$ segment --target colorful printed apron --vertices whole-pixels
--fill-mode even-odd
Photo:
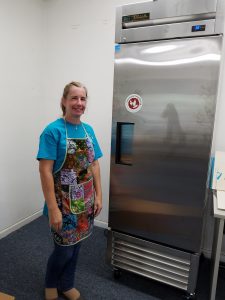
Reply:
[[[68,138],[66,123],[65,120],[66,140],[66,152],[64,161],[60,169],[53,174],[54,179],[55,193],[58,206],[62,213],[63,221],[62,229],[58,231],[51,229],[55,242],[60,245],[65,246],[73,245],[89,236],[92,231],[94,220],[94,197],[95,193],[93,183],[93,177],[90,168],[91,163],[94,161],[94,150],[92,142],[86,131],[82,123],[85,134],[85,138]]]

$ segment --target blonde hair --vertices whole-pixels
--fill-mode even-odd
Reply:
[[[62,110],[63,114],[64,117],[66,113],[66,109],[62,102],[63,98],[65,99],[67,97],[71,87],[73,86],[77,87],[82,88],[85,90],[86,96],[87,97],[88,97],[88,93],[87,89],[82,83],[74,81],[73,81],[69,83],[64,87],[63,94],[60,104],[60,106]]]

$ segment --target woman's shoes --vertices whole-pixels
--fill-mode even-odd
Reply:
[[[57,300],[58,298],[58,293],[57,288],[45,288],[45,300]]]
[[[63,296],[66,298],[64,299],[73,300],[83,300],[83,299],[80,294],[80,293],[77,289],[73,288],[65,292],[60,291],[59,293]],[[45,300],[58,300],[58,292],[57,288],[45,288]]]
[[[80,300],[82,299],[80,295],[80,293],[77,289],[73,288],[65,292],[61,292],[61,293],[66,299],[71,300]]]

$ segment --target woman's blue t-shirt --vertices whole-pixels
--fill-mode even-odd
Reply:
[[[65,156],[66,152],[66,137],[65,120],[62,118],[60,118],[55,121],[49,124],[44,130],[40,136],[39,147],[37,158],[39,160],[41,159],[54,160],[53,173],[60,169],[64,161]],[[76,125],[66,121],[66,126],[67,130],[68,138],[82,138],[86,137],[86,131],[88,136],[91,140],[93,144],[95,155],[94,161],[103,155],[97,140],[94,132],[91,126],[85,123],[80,124]],[[43,214],[48,215],[47,205],[45,204]],[[86,129],[84,131],[83,125]]]
[[[39,150],[37,156],[37,160],[43,159],[54,160],[53,173],[59,170],[63,163],[65,157],[66,151],[66,137],[65,122],[63,118],[60,118],[55,121],[51,123],[45,128],[40,137]],[[102,156],[102,152],[99,145],[94,132],[91,126],[85,123],[80,124],[76,125],[66,121],[66,125],[68,136],[68,138],[84,138],[86,135],[85,130],[87,133],[93,144],[94,149],[95,153],[95,161]],[[83,125],[85,127],[84,131]]]

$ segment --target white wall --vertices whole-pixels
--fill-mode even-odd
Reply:
[[[34,214],[42,208],[42,202],[38,177],[37,166],[35,159],[37,148],[37,137],[43,125],[43,106],[44,102],[43,95],[42,79],[43,73],[43,36],[44,31],[43,24],[43,4],[42,0],[0,0],[0,35],[1,39],[0,46],[0,102],[1,107],[0,130],[1,141],[0,154],[0,167],[1,171],[0,190],[0,237],[32,219]]]
[[[90,95],[87,112],[83,119],[94,127],[105,156],[100,160],[102,172],[103,196],[104,208],[97,221],[101,225],[106,226],[108,218],[109,180],[110,154],[111,115],[113,84],[114,33],[115,21],[115,6],[132,2],[128,0],[24,0],[0,0],[0,31],[1,35],[0,60],[1,69],[0,78],[1,82],[0,99],[2,108],[0,133],[3,138],[0,157],[2,174],[0,184],[1,195],[0,200],[0,234],[18,222],[23,220],[41,210],[43,203],[38,173],[37,164],[34,158],[37,151],[38,137],[44,126],[60,115],[59,102],[64,85],[72,80],[78,80],[86,84]],[[214,139],[215,149],[225,150],[225,140],[223,136],[223,129],[225,125],[225,103],[224,99],[225,93],[225,76],[223,71],[222,73]],[[136,3],[144,0],[135,0]]]

